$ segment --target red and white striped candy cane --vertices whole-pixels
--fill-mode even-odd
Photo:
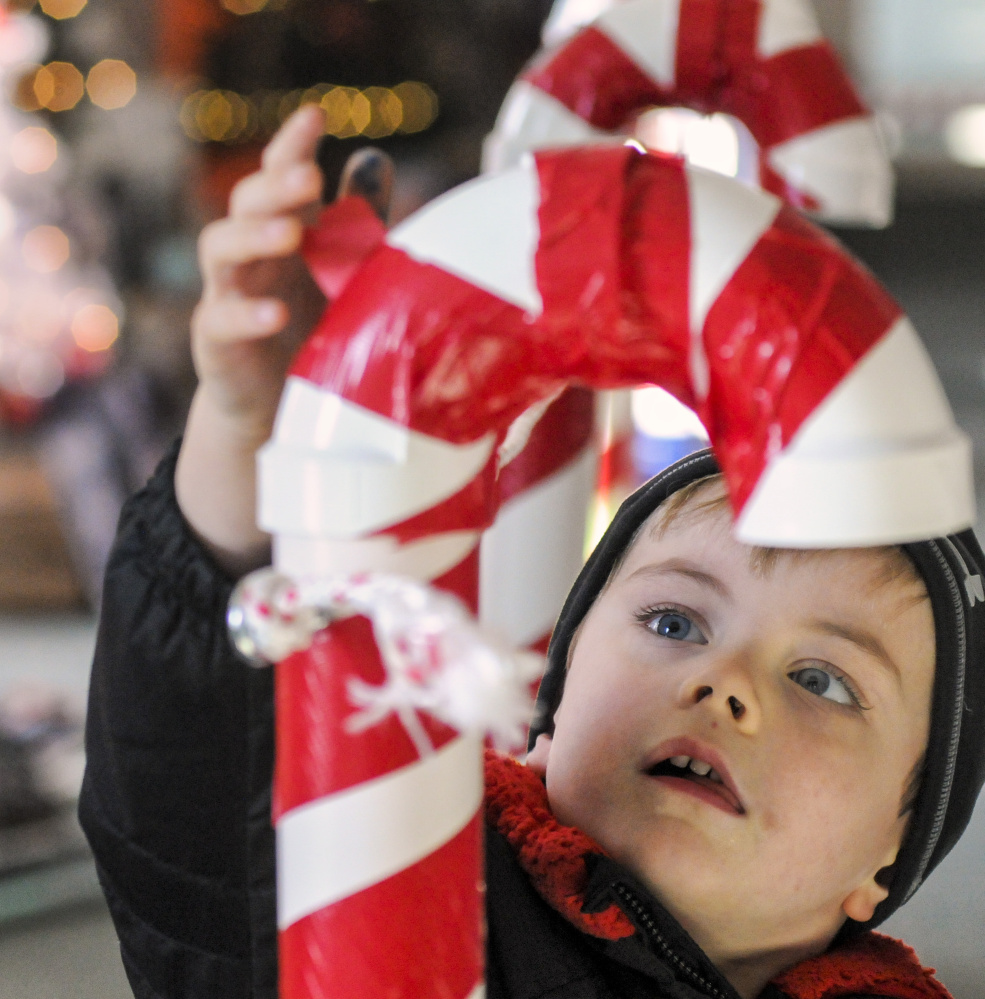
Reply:
[[[706,112],[726,111],[743,120],[760,144],[760,180],[764,187],[833,221],[885,225],[891,216],[893,177],[873,122],[821,33],[807,0],[558,0],[544,29],[545,46],[507,96],[495,128],[486,141],[485,169],[492,170],[515,163],[520,156],[535,149],[632,136],[635,117],[655,105],[679,105]],[[568,390],[529,432],[528,447],[503,468],[505,503],[482,543],[480,617],[519,644],[543,649],[582,557],[583,538],[580,529],[596,486],[591,469],[599,466],[598,491],[603,506],[613,509],[636,483],[629,455],[633,430],[628,398],[613,392],[598,400],[604,432],[593,434],[585,390]]]
[[[698,410],[717,450],[735,509],[738,538],[771,545],[824,546],[895,542],[953,531],[974,521],[968,442],[956,427],[935,373],[911,326],[882,288],[832,240],[775,197],[661,156],[612,147],[538,154],[520,167],[472,182],[440,198],[397,227],[361,266],[296,359],[271,442],[260,457],[261,524],[275,535],[275,563],[289,575],[386,570],[428,579],[475,600],[477,538],[496,512],[496,450],[518,415],[571,382],[601,388],[658,383]],[[277,788],[282,995],[286,998],[465,997],[481,985],[477,749],[428,717],[421,720],[439,751],[419,759],[404,730],[391,719],[355,736],[346,729],[348,677],[378,683],[382,673],[365,618],[353,618],[333,626],[279,667]]]
[[[584,0],[561,0],[547,25],[548,37],[564,39],[538,56],[509,92],[485,149],[488,168],[506,167],[532,147],[572,145],[624,137],[635,116],[652,106],[677,106],[728,113],[743,122],[759,146],[760,186],[828,221],[886,225],[892,214],[893,176],[875,124],[830,45],[823,38],[808,0],[610,0],[585,4]]]

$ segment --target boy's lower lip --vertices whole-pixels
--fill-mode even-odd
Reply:
[[[648,775],[649,779],[660,783],[670,789],[688,794],[733,816],[743,816],[745,812],[728,789],[704,778],[697,779],[664,775],[652,776]]]

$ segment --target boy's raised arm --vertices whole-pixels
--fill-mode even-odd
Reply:
[[[193,400],[176,471],[176,493],[181,510],[192,529],[227,573],[238,575],[265,563],[269,554],[269,538],[256,527],[255,452],[270,436],[288,364],[326,305],[299,254],[304,227],[317,220],[323,181],[315,159],[316,144],[323,131],[323,115],[318,107],[305,107],[291,117],[265,149],[260,170],[239,182],[232,193],[228,217],[208,225],[200,237],[199,252],[204,290],[192,320],[192,348],[199,384]],[[347,169],[342,186],[343,193],[359,185],[355,172]]]

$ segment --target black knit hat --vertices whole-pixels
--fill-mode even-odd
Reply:
[[[936,663],[930,730],[924,774],[909,826],[893,868],[889,896],[878,906],[871,921],[862,925],[849,920],[847,932],[878,926],[908,899],[960,838],[971,817],[985,774],[985,557],[971,529],[948,537],[902,545],[922,576],[931,599],[936,633]],[[640,526],[666,498],[689,483],[720,471],[711,450],[704,450],[682,459],[642,486],[624,502],[571,588],[554,630],[548,652],[548,665],[538,693],[538,716],[530,734],[530,748],[540,733],[553,733],[553,715],[562,697],[570,640]]]

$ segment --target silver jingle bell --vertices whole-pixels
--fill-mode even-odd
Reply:
[[[252,667],[262,668],[282,660],[294,652],[307,648],[315,634],[329,625],[334,617],[327,609],[302,604],[296,583],[272,568],[264,568],[241,579],[232,592],[227,611],[227,625],[232,643],[241,657]]]

